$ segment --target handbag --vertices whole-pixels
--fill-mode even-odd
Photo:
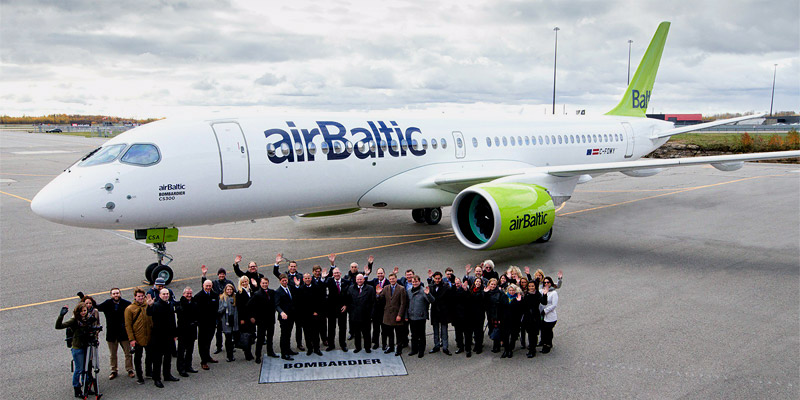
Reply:
[[[253,343],[254,337],[252,333],[248,332],[239,332],[239,336],[236,343],[236,347],[242,349],[248,349]]]
[[[496,340],[500,339],[500,331],[498,327],[496,327],[492,329],[489,334],[489,338],[492,340]]]

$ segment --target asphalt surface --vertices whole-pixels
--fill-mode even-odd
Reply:
[[[397,398],[443,397],[564,398],[800,398],[800,169],[797,165],[747,163],[741,171],[721,172],[709,167],[674,168],[650,178],[632,178],[617,174],[604,175],[580,186],[572,199],[558,212],[552,242],[489,252],[474,252],[460,245],[450,229],[448,208],[439,226],[415,225],[408,212],[366,210],[355,214],[296,222],[286,217],[182,229],[179,242],[168,245],[178,281],[169,286],[178,294],[187,284],[199,290],[200,265],[229,268],[236,254],[259,263],[269,277],[276,252],[300,261],[300,270],[306,272],[331,252],[340,253],[337,264],[343,267],[355,260],[362,265],[370,253],[376,257],[375,266],[443,270],[450,265],[461,274],[465,265],[491,258],[503,270],[510,265],[544,269],[549,275],[564,270],[553,352],[528,360],[521,349],[509,360],[488,352],[468,358],[437,353],[420,359],[404,356],[409,376],[259,385],[259,366],[244,361],[240,351],[235,363],[222,362],[160,390],[149,381],[141,387],[125,376],[108,382],[107,349],[101,342],[101,390],[107,398],[206,398],[267,396],[281,398],[374,398],[388,393]],[[63,341],[64,333],[53,329],[61,305],[73,306],[75,292],[104,293],[113,286],[122,287],[124,298],[132,299],[132,287],[142,284],[144,266],[154,261],[154,255],[128,232],[82,229],[58,225],[34,216],[28,201],[58,173],[104,140],[55,135],[2,132],[0,136],[0,264],[3,289],[0,293],[0,398],[71,398],[70,354]]]

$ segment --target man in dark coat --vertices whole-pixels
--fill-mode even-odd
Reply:
[[[296,289],[295,285],[290,285],[287,277],[284,273],[279,276],[280,286],[275,292],[276,311],[279,313],[279,317],[281,332],[280,338],[281,358],[290,361],[295,360],[290,356],[298,354],[290,349],[290,341],[292,329],[294,324],[295,314],[294,298]]]
[[[147,315],[152,317],[153,321],[153,326],[149,345],[154,353],[152,360],[153,365],[152,376],[155,387],[163,388],[163,384],[161,380],[161,369],[163,364],[163,373],[164,381],[179,381],[171,373],[171,360],[172,356],[175,351],[175,342],[177,339],[177,331],[174,306],[170,300],[170,293],[168,289],[164,288],[159,292],[159,299],[155,300],[148,298],[147,303]]]
[[[256,325],[256,339],[255,362],[260,365],[262,361],[262,349],[266,343],[268,357],[278,357],[273,350],[273,342],[276,310],[275,305],[275,291],[269,288],[269,278],[262,277],[259,284],[260,288],[251,297],[247,306],[251,318],[251,322]]]
[[[472,330],[467,315],[467,308],[471,304],[469,282],[465,281],[461,282],[457,277],[450,293],[450,314],[451,322],[455,329],[456,341],[457,349],[455,354],[460,354],[466,350],[466,357],[472,357]]]
[[[297,294],[295,302],[297,313],[297,318],[301,319],[307,347],[307,355],[315,354],[322,356],[320,349],[320,336],[317,330],[319,326],[325,301],[325,288],[313,283],[312,274],[306,273],[303,277],[303,281],[297,290]]]
[[[449,285],[445,283],[441,272],[437,271],[431,275],[433,284],[430,287],[430,293],[435,299],[431,306],[431,323],[434,335],[433,336],[434,346],[429,353],[437,353],[441,348],[444,354],[450,355],[448,339],[448,325],[450,322],[450,309],[451,305],[450,294],[451,289]]]
[[[302,281],[303,275],[297,270],[297,262],[293,260],[288,262],[288,270],[283,273],[287,276],[289,286],[293,287],[295,279]],[[298,318],[294,319],[295,329],[295,338],[297,347],[300,351],[304,351],[306,347],[303,347],[302,334],[303,327],[302,321]],[[281,274],[279,270],[279,265],[282,261],[286,261],[281,252],[276,255],[276,261],[273,267],[273,275],[280,280]]]
[[[223,268],[219,268],[218,273],[218,279],[212,282],[212,291],[219,297],[224,291],[225,287],[229,284],[236,286],[233,281],[226,278],[226,270]],[[216,335],[215,339],[216,349],[214,353],[215,354],[221,353],[224,341],[222,337],[222,321],[219,316],[219,314],[216,314]],[[201,283],[202,284],[207,280],[206,275],[208,268],[202,264],[201,269],[202,274]]]
[[[383,350],[386,350],[388,337],[387,333],[383,328],[382,320],[383,322],[384,302],[376,301],[373,307],[372,320],[372,348],[376,350],[380,344]],[[382,268],[378,268],[376,272],[377,277],[366,282],[366,283],[374,288],[382,288],[387,285],[389,285],[389,281],[385,276],[385,270]]]
[[[350,325],[354,337],[355,353],[359,353],[362,348],[362,341],[366,353],[371,353],[370,338],[370,326],[373,309],[376,297],[375,290],[372,286],[365,284],[365,280],[363,274],[358,274],[355,278],[355,284],[348,288],[348,309],[350,316]]]
[[[327,290],[328,296],[327,301],[328,335],[327,333],[328,343],[327,351],[333,351],[337,324],[339,332],[339,343],[342,351],[347,352],[346,339],[346,327],[347,323],[346,302],[346,297],[347,289],[349,285],[347,280],[342,279],[341,271],[337,268],[333,269],[333,279],[328,279],[327,284]]]
[[[178,304],[175,308],[177,316],[178,344],[178,353],[176,359],[176,367],[180,375],[184,377],[188,377],[187,372],[194,373],[199,372],[192,368],[192,357],[195,342],[198,336],[198,324],[199,306],[193,299],[193,291],[190,287],[186,287]]]
[[[259,287],[259,281],[264,275],[258,272],[258,266],[254,261],[250,261],[248,265],[248,270],[243,272],[239,267],[239,263],[242,258],[240,255],[236,255],[233,265],[235,274],[239,277],[243,276],[247,276],[249,279],[251,293],[256,291]]]
[[[201,360],[201,368],[205,370],[209,369],[208,363],[217,363],[218,361],[210,356],[210,348],[212,339],[217,328],[219,300],[219,295],[212,290],[212,283],[209,279],[203,282],[203,289],[194,297],[194,301],[198,306],[198,350]]]
[[[126,300],[121,298],[121,293],[119,288],[112,288],[110,292],[111,298],[97,305],[96,309],[104,313],[106,320],[106,338],[109,349],[110,357],[110,372],[109,379],[113,379],[118,375],[117,358],[117,347],[121,345],[125,359],[125,368],[129,377],[135,377],[130,349],[130,345],[125,326],[124,311],[131,303]]]

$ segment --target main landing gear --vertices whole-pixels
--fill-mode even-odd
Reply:
[[[442,212],[440,207],[434,208],[428,208],[412,209],[412,217],[415,222],[420,223],[426,223],[430,225],[435,225],[439,223],[442,216]]]

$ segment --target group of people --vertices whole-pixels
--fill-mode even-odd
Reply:
[[[75,364],[73,379],[76,397],[82,397],[81,380],[91,326],[99,326],[99,311],[106,316],[106,335],[111,361],[110,380],[118,377],[117,348],[122,347],[127,375],[143,385],[145,377],[152,377],[155,386],[162,388],[164,381],[179,381],[170,371],[173,356],[179,376],[185,377],[198,372],[191,366],[196,341],[202,370],[219,361],[211,356],[212,342],[216,337],[216,355],[225,351],[227,362],[235,361],[235,348],[241,348],[246,360],[260,364],[263,356],[293,360],[298,353],[290,346],[293,336],[297,349],[309,355],[335,350],[348,351],[347,341],[352,339],[355,353],[380,349],[387,354],[401,355],[404,348],[410,348],[409,356],[423,357],[427,353],[442,352],[450,357],[449,326],[454,326],[456,354],[466,353],[466,358],[483,352],[486,331],[494,353],[502,352],[501,358],[512,358],[518,339],[528,358],[534,357],[540,345],[544,354],[552,348],[553,328],[557,321],[558,288],[562,283],[563,274],[558,271],[557,282],[538,269],[531,277],[530,268],[509,267],[503,275],[495,271],[493,261],[487,260],[473,267],[467,264],[464,277],[458,278],[451,267],[443,272],[428,270],[426,282],[410,268],[400,278],[398,266],[388,273],[379,267],[371,279],[374,257],[370,255],[362,271],[354,261],[345,273],[335,266],[336,254],[328,255],[330,267],[313,266],[310,273],[299,273],[297,263],[277,254],[272,274],[280,281],[277,289],[269,289],[270,279],[259,272],[256,262],[250,262],[245,272],[240,268],[241,256],[234,257],[233,270],[238,278],[235,283],[227,278],[227,271],[220,267],[215,280],[207,279],[208,267],[202,265],[201,290],[196,294],[187,286],[178,300],[159,278],[148,292],[135,288],[133,303],[121,298],[119,288],[110,289],[110,299],[98,304],[89,296],[83,296],[73,310],[73,317],[64,322],[67,307],[63,308],[56,322],[56,329],[70,328],[73,332],[69,343]],[[432,323],[433,347],[427,352],[425,329],[427,319]],[[273,346],[276,318],[279,325],[279,356]],[[287,270],[280,272],[282,262]]]

